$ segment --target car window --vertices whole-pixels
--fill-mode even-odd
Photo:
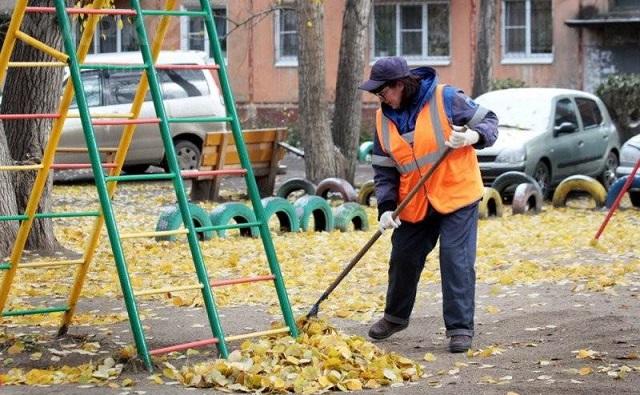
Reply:
[[[576,103],[583,123],[583,127],[586,128],[601,125],[603,118],[597,103],[593,100],[585,98],[575,98]]]
[[[137,73],[112,73],[109,77],[109,88],[110,104],[130,104],[133,102],[140,80],[141,74]],[[145,101],[151,101],[151,96],[148,90],[145,97]]]
[[[190,97],[204,96],[209,94],[209,89],[204,75],[202,70],[160,70],[159,75],[164,99],[176,99]]]
[[[87,103],[89,107],[94,107],[102,105],[102,87],[100,81],[99,74],[96,72],[87,72],[82,74],[82,79],[84,87]],[[72,100],[71,108],[77,108],[77,104],[75,94]],[[69,82],[68,78],[65,82]]]
[[[559,126],[563,123],[568,122],[572,123],[577,126],[578,125],[576,112],[575,107],[572,101],[568,98],[564,98],[557,101],[556,105],[555,114],[555,120],[554,125]]]

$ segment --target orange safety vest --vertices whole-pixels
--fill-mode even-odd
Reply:
[[[445,111],[443,89],[444,85],[438,85],[431,100],[425,105],[418,115],[414,132],[401,135],[393,122],[383,115],[380,108],[377,112],[377,136],[385,153],[389,155],[400,175],[400,181],[398,191],[398,202],[402,201],[418,182],[422,175],[433,165],[446,149],[444,142],[448,140],[452,129]],[[429,201],[439,213],[447,214],[479,200],[483,195],[484,189],[474,147],[467,146],[453,150],[439,166],[405,208],[399,214],[401,220],[413,223],[419,222],[426,217]]]

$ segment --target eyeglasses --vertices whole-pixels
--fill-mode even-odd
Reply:
[[[385,88],[374,94],[381,99],[386,100],[386,96],[391,88],[390,86],[386,86]]]

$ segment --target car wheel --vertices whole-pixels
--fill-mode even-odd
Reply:
[[[607,191],[615,181],[616,177],[615,173],[617,166],[618,168],[619,163],[617,155],[613,152],[609,152],[605,161],[605,166],[603,171],[598,180],[602,183]]]
[[[180,170],[194,170],[198,169],[200,164],[201,150],[197,145],[192,142],[188,140],[176,140],[174,143],[175,150]]]
[[[550,196],[551,188],[551,177],[550,170],[548,166],[545,162],[539,161],[534,170],[533,177],[538,183],[542,192],[543,198],[547,198]]]

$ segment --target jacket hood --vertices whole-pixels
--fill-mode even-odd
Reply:
[[[415,124],[417,117],[421,110],[432,97],[437,85],[437,75],[435,69],[428,67],[420,67],[411,70],[411,73],[421,79],[420,89],[415,96],[413,101],[407,106],[398,109],[394,109],[383,103],[381,107],[384,115],[396,124],[401,135],[415,129]]]

